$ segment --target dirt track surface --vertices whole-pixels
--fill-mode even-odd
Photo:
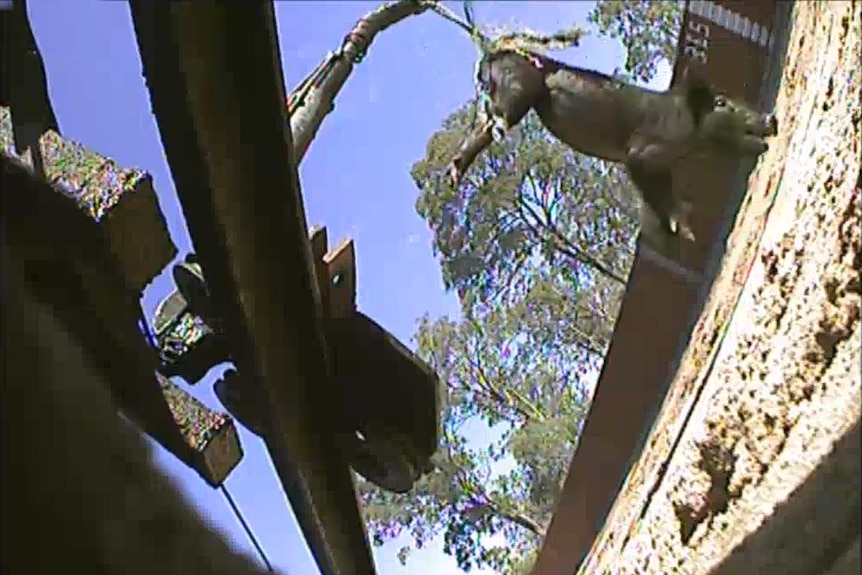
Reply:
[[[722,266],[640,461],[633,467],[582,574],[729,574],[767,573],[836,575],[859,571],[859,500],[860,336],[860,67],[860,4],[856,2],[796,2],[777,109],[781,131],[751,177]]]

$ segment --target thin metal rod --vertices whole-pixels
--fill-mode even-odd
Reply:
[[[273,573],[275,572],[263,549],[228,490],[225,483],[221,483],[220,489],[236,517],[239,522],[245,531],[248,538],[255,548],[264,564],[269,572]]]

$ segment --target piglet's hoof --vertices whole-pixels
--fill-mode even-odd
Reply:
[[[685,242],[695,243],[696,239],[694,234],[690,227],[689,222],[690,215],[692,210],[692,206],[690,202],[686,200],[681,200],[677,206],[675,213],[669,218],[668,225],[672,234]]]
[[[672,217],[669,222],[670,233],[685,241],[693,243],[696,241],[695,236],[687,224]]]
[[[681,225],[679,229],[678,233],[680,237],[684,240],[693,243],[697,242],[695,236],[689,227],[685,225]]]

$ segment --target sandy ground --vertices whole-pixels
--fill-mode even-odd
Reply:
[[[860,1],[796,2],[781,87],[776,107],[782,127],[749,181],[749,188],[728,243],[724,262],[641,458],[633,468],[582,574],[728,574],[767,573],[843,575],[859,569],[859,520],[860,314],[860,42]]]

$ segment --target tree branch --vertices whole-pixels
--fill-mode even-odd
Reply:
[[[506,510],[502,508],[497,504],[492,501],[489,501],[489,505],[494,513],[500,517],[516,524],[526,529],[543,538],[545,535],[545,530],[539,523],[528,517],[522,514]]]
[[[291,114],[290,122],[293,135],[295,159],[298,165],[303,158],[326,116],[334,109],[334,101],[358,61],[364,56],[377,34],[410,16],[423,13],[436,3],[432,0],[397,0],[383,5],[361,18],[347,35],[342,46],[337,53],[329,58],[329,65],[317,82],[301,83],[299,90],[305,91],[296,98],[300,106]]]
[[[504,390],[500,390],[495,386],[487,376],[481,361],[480,355],[477,352],[475,356],[476,362],[470,361],[471,364],[488,387],[496,393],[498,397],[503,397],[507,405],[515,409],[524,415],[528,419],[546,420],[546,415],[537,406],[526,398],[515,389]],[[470,323],[476,331],[482,341],[486,341],[483,328],[475,319],[472,315],[467,315],[464,319]],[[520,406],[516,405],[511,396],[521,402]],[[526,410],[530,410],[528,414]]]
[[[523,197],[518,197],[518,203],[519,207],[522,211],[526,210],[532,218],[549,231],[553,240],[557,250],[575,260],[592,267],[601,273],[623,285],[626,285],[626,279],[609,268],[594,258],[572,244],[559,230],[556,226],[547,222],[544,222],[542,217],[530,206],[523,199]],[[536,226],[526,222],[526,216],[525,221],[530,228],[537,232]]]
[[[520,253],[514,264],[514,268],[510,272],[504,284],[496,289],[489,299],[499,301],[511,290],[517,277],[528,261],[528,254]]]
[[[570,327],[569,329],[577,334],[579,340],[575,343],[586,351],[596,355],[602,356],[605,350],[606,345],[604,346],[599,346],[592,337],[588,336],[586,333],[579,329]]]
[[[447,433],[446,442],[446,448],[449,456],[447,462],[438,462],[450,468],[457,483],[466,497],[475,500],[485,501],[484,506],[499,517],[516,524],[544,538],[545,530],[538,522],[523,514],[507,508],[510,507],[498,501],[475,482],[469,479],[470,472],[456,462],[451,449],[451,439]]]
[[[480,388],[484,390],[486,394],[495,399],[500,403],[512,409],[519,414],[527,421],[534,419],[545,420],[544,414],[531,403],[522,399],[514,390],[501,390],[494,385],[488,377],[479,359],[468,359],[468,363],[476,372],[477,378]],[[514,399],[510,395],[515,395]]]

